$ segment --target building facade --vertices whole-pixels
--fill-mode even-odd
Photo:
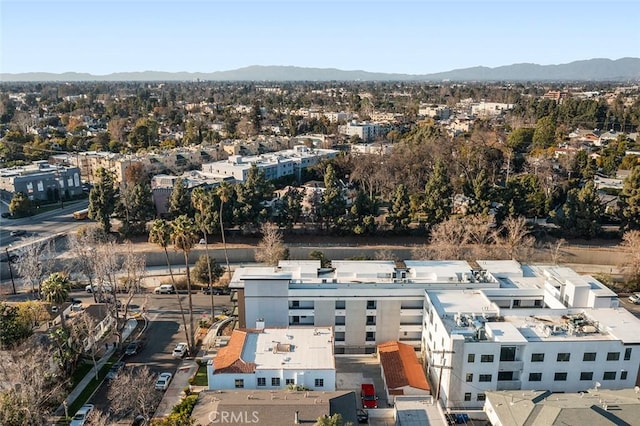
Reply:
[[[82,186],[80,170],[78,167],[50,164],[45,160],[41,161],[37,161],[27,166],[0,169],[0,189],[12,194],[21,192],[27,196],[30,200],[49,201],[54,201],[74,197],[82,194]]]

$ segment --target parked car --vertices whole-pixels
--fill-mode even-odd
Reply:
[[[226,295],[230,294],[230,291],[228,287],[219,287],[214,286],[206,288],[203,290],[203,294],[208,295],[212,294],[217,295]]]
[[[100,291],[108,293],[112,293],[112,287],[108,284],[103,284],[99,286],[95,284],[92,285],[90,284],[85,287],[85,291],[88,293],[92,293],[98,291]]]
[[[172,356],[176,358],[180,358],[184,357],[187,351],[188,347],[186,343],[178,343],[174,349],[172,353]]]
[[[125,355],[130,356],[137,354],[140,349],[141,346],[139,341],[133,341],[126,347],[125,351]]]
[[[164,372],[159,375],[157,380],[155,384],[155,389],[158,390],[165,390],[167,389],[172,378],[172,374],[167,372]]]
[[[357,417],[358,423],[365,424],[367,424],[369,416],[367,411],[362,409],[358,409],[357,412]]]
[[[14,237],[22,236],[26,234],[26,231],[24,230],[14,230],[10,232],[10,234],[13,238]]]
[[[174,286],[170,284],[164,284],[157,287],[155,288],[153,292],[155,294],[175,294],[176,290]]]
[[[94,408],[94,404],[85,404],[79,409],[73,417],[70,423],[70,426],[83,426],[87,420]]]
[[[124,367],[125,363],[121,361],[120,361],[113,363],[107,374],[105,378],[108,380],[112,380],[116,377],[120,370]]]
[[[9,212],[2,212],[0,215],[0,217],[4,218],[8,218],[11,217],[11,213]]]
[[[368,409],[373,408],[378,408],[378,397],[376,396],[375,389],[373,384],[361,384],[361,393],[362,403],[363,407]]]
[[[640,304],[640,293],[636,293],[628,297],[628,299],[631,303],[636,304]]]

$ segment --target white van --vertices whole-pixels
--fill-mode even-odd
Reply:
[[[173,285],[169,284],[164,284],[157,287],[155,288],[153,292],[155,294],[172,294],[176,293],[175,287]]]

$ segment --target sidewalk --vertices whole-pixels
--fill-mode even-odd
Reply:
[[[67,407],[71,406],[84,390],[91,381],[95,378],[96,374],[95,368],[92,368],[86,375],[70,393],[65,400],[58,408],[54,414],[58,416],[63,416],[65,413],[65,403]],[[122,341],[129,337],[137,325],[137,320],[133,319],[129,319],[122,331]],[[97,363],[97,367],[98,371],[104,366],[113,354],[115,350],[114,346],[111,346],[104,354]],[[73,415],[75,413],[68,413],[69,415]]]

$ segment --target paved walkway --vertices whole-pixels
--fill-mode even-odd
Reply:
[[[97,374],[95,368],[99,371],[107,362],[113,354],[116,348],[112,345],[104,353],[97,363],[96,367],[92,368],[78,384],[69,394],[63,403],[58,408],[55,414],[61,416],[65,414],[65,402],[67,407],[73,404],[80,395]],[[129,319],[122,331],[122,341],[129,337],[130,335],[137,326],[137,320],[133,319]],[[75,413],[69,413],[69,415],[73,415]]]

